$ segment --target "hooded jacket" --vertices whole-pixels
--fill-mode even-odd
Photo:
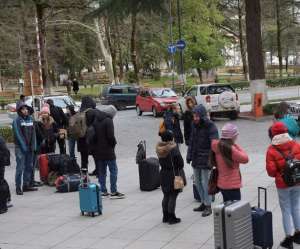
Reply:
[[[53,118],[59,129],[64,129],[66,128],[68,123],[67,121],[67,117],[63,111],[61,107],[55,106],[52,100],[50,99],[51,100],[47,100],[48,105],[49,103],[50,114]]]
[[[296,159],[300,160],[300,144],[293,140],[289,137],[288,133],[284,133],[286,134],[280,134],[273,137],[272,141],[272,145],[270,145],[267,151],[266,160],[266,169],[269,176],[275,178],[276,187],[281,189],[284,188],[288,188],[288,187],[285,183],[282,177],[282,172],[285,166],[286,166],[286,162],[284,158],[282,156],[277,150],[278,150],[286,156],[291,156],[295,159]]]
[[[189,109],[188,104],[189,101],[192,101],[196,106],[196,103],[193,97],[187,97],[185,102],[187,107],[187,109],[184,114],[183,116],[184,124],[184,137],[186,145],[188,145],[192,129],[193,117],[193,110]]]
[[[160,176],[161,188],[164,193],[176,191],[175,189],[174,191],[174,172],[178,177],[178,175],[182,176],[186,185],[186,181],[184,172],[183,167],[184,169],[184,162],[180,152],[177,146],[174,142],[159,142],[156,147],[156,152],[158,156],[160,165],[161,165]]]
[[[23,107],[27,107],[31,113],[30,108],[25,103],[21,102],[17,107],[17,111],[18,115],[13,122],[12,126],[13,128],[15,147],[21,149],[22,153],[32,152],[36,151],[36,135],[33,121],[32,116],[28,115],[29,116],[23,116],[20,111]]]
[[[174,139],[177,144],[182,144],[183,142],[183,136],[180,125],[179,116],[179,115],[172,110],[173,111],[166,111],[164,115],[164,123],[167,130],[171,130],[172,131],[174,135]]]
[[[192,123],[192,130],[188,148],[187,159],[187,163],[192,162],[192,167],[195,168],[205,169],[209,169],[208,163],[209,155],[211,148],[212,141],[219,138],[218,131],[217,127],[212,121],[208,119],[206,110],[203,105],[198,105],[193,109],[193,113],[200,115],[200,123],[198,124]]]

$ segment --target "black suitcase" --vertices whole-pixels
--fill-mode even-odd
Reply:
[[[160,187],[160,181],[159,164],[159,160],[156,158],[149,158],[144,160],[138,165],[139,169],[139,173],[140,189],[143,191],[152,191]]]
[[[6,180],[4,178],[0,183],[0,210],[7,210],[7,203],[10,198],[10,193],[9,186]]]
[[[272,212],[268,211],[267,210],[267,189],[265,188],[259,187],[258,190],[258,207],[253,207],[252,210],[252,215],[253,233],[254,245],[257,246],[261,247],[263,249],[272,248],[273,244],[273,233],[272,216]],[[260,206],[260,195],[261,191],[265,191],[265,209],[261,209]]]
[[[49,167],[49,171],[51,171],[58,172],[58,173],[60,176],[68,174],[79,174],[80,172],[80,168],[75,159],[72,159],[69,155],[61,154],[48,154],[48,158],[49,164],[48,162]]]

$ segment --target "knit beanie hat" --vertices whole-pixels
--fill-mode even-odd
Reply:
[[[283,134],[288,132],[288,130],[284,123],[282,122],[275,122],[272,126],[271,128],[271,132],[273,137],[277,135]]]
[[[50,116],[50,111],[48,103],[47,105],[44,105],[41,110],[40,115],[45,114],[49,114]]]
[[[228,123],[224,125],[221,131],[221,139],[233,139],[239,134],[237,126],[231,123]]]

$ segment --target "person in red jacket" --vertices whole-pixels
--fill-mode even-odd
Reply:
[[[266,157],[266,168],[267,172],[270,177],[274,177],[277,189],[281,211],[282,213],[283,225],[286,237],[280,244],[282,247],[292,249],[293,247],[293,242],[300,245],[300,186],[288,187],[285,183],[282,176],[282,171],[286,165],[286,161],[282,154],[286,156],[291,156],[295,159],[300,159],[300,144],[292,140],[288,133],[288,130],[284,123],[280,122],[275,122],[271,128],[272,142],[268,149]]]
[[[240,170],[240,163],[246,164],[249,160],[248,156],[244,150],[240,146],[235,143],[239,134],[237,126],[230,123],[226,123],[223,127],[221,131],[221,140],[213,140],[212,145],[212,150],[216,156],[216,162],[218,170],[218,178],[217,185],[221,192],[223,197],[224,202],[228,201],[241,200],[241,193],[240,189],[242,186],[242,182]]]

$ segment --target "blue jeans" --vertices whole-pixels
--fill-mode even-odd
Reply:
[[[100,160],[96,161],[96,167],[98,170],[98,176],[99,180],[100,188],[103,193],[107,192],[106,183],[107,170],[107,166],[109,167],[110,175],[110,181],[111,193],[113,193],[117,192],[117,180],[118,170],[116,162],[116,160]]]
[[[23,179],[23,186],[28,186],[30,185],[33,171],[33,152],[31,152],[23,153],[20,148],[16,147],[15,151],[16,159],[16,168],[15,181],[17,189],[22,187],[22,177]]]
[[[69,151],[70,156],[72,159],[76,159],[75,156],[75,150],[76,140],[72,138],[70,138],[68,139]]]
[[[203,169],[193,168],[194,174],[194,178],[195,184],[200,196],[202,201],[206,206],[210,206],[212,201],[212,197],[209,195],[208,194],[208,183],[210,174],[210,170],[206,169]]]
[[[277,189],[279,200],[280,207],[281,209],[283,222],[284,230],[287,236],[291,236],[294,234],[295,230],[300,231],[300,186],[294,186],[296,187],[291,187],[283,189]]]

